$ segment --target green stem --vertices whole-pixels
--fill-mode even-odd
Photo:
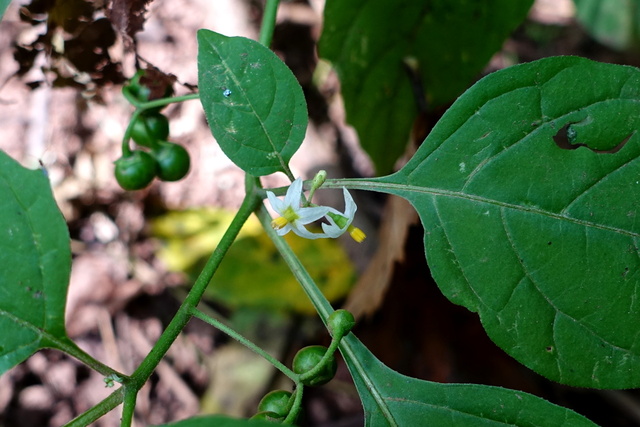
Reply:
[[[283,238],[277,234],[271,226],[271,216],[263,205],[257,213],[258,218],[263,226],[267,234],[271,239],[296,278],[311,301],[324,323],[326,324],[329,315],[334,311],[329,302],[318,288],[306,270],[292,250]]]
[[[196,317],[218,329],[268,361],[275,367],[294,382],[298,383],[299,379],[298,380],[299,375],[295,373],[268,353],[246,338],[231,328],[214,318],[207,315],[195,307],[192,307],[191,312],[192,316]]]
[[[125,89],[122,92],[127,101],[133,105],[136,109],[145,110],[152,108],[160,107],[174,103],[182,102],[192,100],[199,99],[199,94],[195,93],[172,97],[162,98],[151,101],[142,102],[137,99],[129,90]]]
[[[277,11],[279,3],[279,0],[267,0],[264,10],[259,39],[260,43],[267,47],[271,45],[272,40],[275,27]]]
[[[300,375],[300,381],[304,381],[305,379],[312,378],[318,374],[325,366],[329,360],[334,354],[338,347],[340,343],[340,339],[333,338],[330,345],[321,359],[312,369]]]
[[[136,108],[131,117],[122,139],[122,157],[129,157],[131,154],[131,149],[129,145],[129,142],[133,126],[138,118],[145,110],[166,105],[173,103],[181,102],[190,100],[199,99],[199,94],[191,94],[180,96],[160,99],[148,102],[141,103],[131,94],[126,89],[123,93],[126,99]]]
[[[112,410],[122,402],[125,390],[125,387],[121,387],[115,391],[102,401],[66,424],[62,427],[85,427],[90,425],[104,415]]]
[[[138,390],[140,389],[128,386],[125,390],[124,397],[124,402],[122,415],[121,420],[121,427],[131,427],[132,422],[134,413]]]
[[[237,213],[191,289],[175,315],[150,352],[130,377],[130,380],[126,382],[127,394],[136,394],[148,379],[175,340],[191,318],[193,308],[197,306],[206,288],[227,252],[236,238],[244,223],[262,201],[253,191],[247,191],[245,198]],[[136,398],[126,399],[123,411],[123,425],[129,425],[132,416]],[[248,190],[252,188],[248,183]]]
[[[326,325],[329,315],[334,311],[329,302],[316,285],[304,267],[283,238],[279,236],[270,226],[271,220],[266,208],[262,207],[258,213],[258,217],[269,236],[298,281],[304,289],[322,320]],[[351,342],[357,338],[351,333],[340,340],[339,347],[345,359],[349,361],[354,368],[355,372],[350,368],[352,376],[359,375],[364,383],[367,390],[372,396],[388,422],[393,427],[398,425],[384,399],[378,390],[376,386],[369,377],[366,368],[361,364]],[[342,186],[337,186],[333,188],[339,188]]]
[[[281,423],[287,425],[289,424],[293,424],[300,413],[303,394],[304,386],[300,383],[298,383],[294,392],[295,394],[294,401],[289,412],[287,416],[283,422]]]
[[[77,359],[94,370],[105,376],[115,375],[124,380],[129,377],[119,372],[97,360],[93,357],[77,346],[77,344],[68,338],[65,337],[64,339],[55,341],[53,347],[68,354]]]

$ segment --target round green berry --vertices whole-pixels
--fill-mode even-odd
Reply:
[[[298,351],[294,358],[292,365],[293,371],[297,374],[304,376],[304,374],[310,371],[318,365],[328,349],[326,347],[318,345],[312,345],[304,348]],[[310,378],[302,378],[301,381],[304,385],[315,386],[326,384],[334,377],[337,370],[337,362],[334,355],[331,356],[318,372]]]
[[[156,161],[149,153],[141,151],[133,151],[128,157],[122,157],[115,162],[115,168],[114,173],[117,181],[122,188],[126,190],[138,190],[148,186],[156,175]]]
[[[257,413],[250,418],[252,420],[263,420],[275,423],[281,423],[284,419],[284,418],[273,412],[266,411],[262,411]]]
[[[352,330],[355,325],[355,319],[352,313],[344,309],[340,309],[335,311],[329,316],[327,324],[330,334],[335,338],[341,338],[348,334]]]
[[[153,148],[160,141],[166,140],[169,134],[169,120],[162,114],[156,112],[154,113],[143,113],[136,117],[131,130],[131,138],[138,144],[149,148]]]
[[[186,149],[180,145],[174,143],[163,141],[159,141],[152,151],[157,164],[157,174],[159,179],[163,181],[177,181],[185,177],[190,168],[190,158]]]
[[[258,405],[258,411],[263,412],[272,412],[284,417],[289,413],[290,406],[289,404],[292,393],[285,390],[275,390],[266,394],[261,400]]]

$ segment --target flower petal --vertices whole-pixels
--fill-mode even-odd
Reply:
[[[325,216],[330,208],[326,207],[319,206],[317,207],[312,207],[300,208],[297,212],[299,217],[295,222],[302,224],[308,224],[317,220]]]
[[[297,178],[290,186],[286,193],[284,201],[285,205],[290,206],[297,211],[300,207],[300,203],[302,192],[303,182],[301,178]]]
[[[274,193],[269,191],[267,191],[267,197],[270,203],[272,208],[280,215],[282,215],[287,206],[286,205],[283,201],[276,197]]]
[[[353,220],[355,213],[357,210],[357,206],[354,201],[348,190],[344,187],[343,188],[343,192],[345,203],[345,211],[343,215],[351,220]]]
[[[295,222],[297,223],[292,225],[292,231],[296,234],[304,238],[311,239],[316,239],[329,237],[324,233],[315,233],[311,232],[304,227],[303,225],[298,222]]]

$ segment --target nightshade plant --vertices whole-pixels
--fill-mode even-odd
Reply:
[[[287,165],[306,135],[307,113],[302,90],[290,70],[269,49],[278,1],[268,0],[266,6],[260,42],[199,30],[199,94],[135,103],[132,124],[146,111],[171,103],[199,98],[214,136],[228,157],[246,172],[246,196],[236,216],[164,333],[141,364],[130,374],[118,372],[87,355],[66,336],[64,321],[65,299],[71,264],[68,230],[52,196],[47,177],[39,170],[26,170],[4,154],[0,153],[0,297],[0,328],[5,331],[0,346],[0,373],[8,370],[42,348],[53,348],[70,354],[105,376],[105,384],[117,388],[108,398],[66,425],[86,426],[123,402],[122,426],[131,425],[137,394],[192,316],[208,322],[267,358],[296,385],[288,400],[266,408],[257,418],[290,424],[295,422],[306,386],[317,372],[326,373],[337,349],[344,357],[363,403],[366,426],[464,425],[591,426],[595,424],[576,413],[524,392],[473,384],[440,384],[406,377],[386,367],[350,332],[354,322],[349,313],[335,312],[280,234],[289,230],[305,236],[307,220],[327,218],[323,237],[334,237],[348,230],[359,241],[365,236],[349,228],[358,221],[347,189],[377,191],[407,198],[418,212],[425,230],[425,251],[433,277],[448,299],[477,313],[492,340],[515,359],[541,375],[563,384],[601,389],[640,387],[640,272],[640,139],[640,69],[604,64],[577,57],[553,57],[504,69],[481,79],[455,101],[406,165],[390,175],[367,179],[325,179],[322,173],[305,187],[342,190],[347,204],[345,212],[312,204],[312,194],[303,197],[303,182],[294,177]],[[330,330],[333,339],[315,367],[305,373],[288,368],[220,322],[198,310],[197,305],[224,256],[247,218],[255,213]],[[384,48],[398,64],[413,51],[402,51],[399,33],[366,26],[389,16],[382,1],[328,1],[321,53],[333,61],[344,82],[347,110],[353,112],[353,102],[381,83],[395,85],[395,97],[411,96],[400,74],[385,77],[373,69],[359,85],[353,78],[373,56],[368,49]],[[405,2],[393,5],[396,20],[417,34],[416,45],[442,31],[441,23],[488,12],[488,4],[504,4],[504,14],[496,13],[481,56],[487,54],[524,16],[531,1],[460,2],[470,14],[448,21],[456,2]],[[171,424],[177,427],[215,425],[248,426],[249,421],[216,416],[195,418]],[[284,173],[294,183],[288,188],[263,190],[259,177],[276,172]],[[427,94],[440,101],[456,88],[438,89]],[[425,67],[424,81],[431,81],[442,70]],[[267,198],[282,218],[272,219],[263,201]],[[356,33],[378,38],[355,44]],[[124,137],[123,152],[128,151],[131,124]],[[331,43],[341,33],[347,41],[339,46]],[[462,79],[470,73],[466,67],[455,77]],[[370,150],[375,159],[380,147],[374,145]],[[484,63],[476,56],[465,62]],[[437,50],[432,40],[426,46]]]

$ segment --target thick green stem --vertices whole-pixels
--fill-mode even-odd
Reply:
[[[323,321],[326,324],[329,315],[334,311],[329,302],[324,296],[297,257],[283,238],[277,234],[271,226],[271,216],[263,205],[257,213],[258,218],[269,236],[287,264],[309,298]]]
[[[287,416],[283,422],[286,425],[293,424],[297,418],[301,410],[301,406],[303,394],[304,386],[300,383],[298,383],[294,392],[295,394],[293,403],[289,412]]]
[[[125,388],[121,387],[95,406],[90,409],[63,426],[64,427],[84,427],[90,425],[104,415],[120,404],[123,399]]]
[[[148,379],[168,350],[192,316],[192,308],[197,306],[206,288],[227,252],[236,238],[243,225],[262,200],[249,190],[238,212],[211,256],[185,299],[175,315],[150,352],[131,376],[130,380],[126,382],[127,394],[136,394]],[[130,424],[133,413],[133,408],[136,398],[126,399],[123,414],[123,426]]]
[[[324,323],[327,324],[328,317],[334,311],[329,302],[315,284],[313,280],[287,243],[270,227],[271,217],[263,206],[257,214],[268,235],[299,282],[310,299]],[[390,424],[393,427],[398,426],[389,408],[375,385],[371,381],[367,373],[366,367],[362,365],[351,343],[355,336],[351,333],[341,339],[339,343],[339,348],[345,359],[349,361],[353,366],[355,371],[351,371],[352,375],[359,375],[362,380]]]
[[[265,6],[260,33],[259,42],[265,46],[269,47],[271,44],[275,27],[277,11],[279,3],[279,0],[267,0]]]
[[[191,314],[194,316],[218,329],[268,361],[275,367],[297,384],[299,375],[298,375],[261,348],[237,332],[216,319],[209,316],[194,307],[191,310]]]

